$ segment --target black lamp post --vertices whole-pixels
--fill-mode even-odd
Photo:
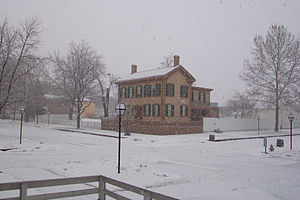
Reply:
[[[116,104],[115,110],[119,117],[119,140],[118,155],[118,173],[120,173],[120,161],[121,145],[121,117],[124,116],[126,109],[125,104],[120,100],[117,105]]]
[[[22,124],[24,111],[24,107],[21,107],[20,111],[21,117],[20,131],[20,145],[22,141]]]
[[[293,114],[291,112],[288,117],[288,118],[290,121],[290,150],[292,150],[292,125],[294,118]]]

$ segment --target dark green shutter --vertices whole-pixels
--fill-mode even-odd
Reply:
[[[169,84],[166,84],[166,96],[169,96]]]
[[[172,89],[172,95],[170,96],[174,96],[175,91],[174,84],[171,85]]]
[[[135,91],[133,86],[132,88],[132,98],[136,97],[135,96]]]
[[[120,98],[121,100],[122,98],[122,96],[123,90],[124,89],[120,88],[120,96],[119,94]]]
[[[183,97],[183,86],[180,86],[180,97]]]
[[[168,104],[165,105],[165,110],[166,112],[165,111],[165,116],[168,116]]]
[[[171,116],[174,116],[174,105],[171,105]]]
[[[185,116],[188,117],[188,106],[186,106],[186,111]]]
[[[194,102],[194,91],[192,89],[192,102]]]
[[[158,84],[157,87],[157,96],[161,96],[161,84]]]
[[[153,104],[152,107],[152,116],[155,116],[155,104]]]
[[[180,105],[180,115],[182,118],[183,114],[183,105]]]
[[[144,88],[144,97],[147,97],[147,85],[145,85]]]
[[[158,116],[160,116],[160,104],[158,104]]]
[[[188,97],[189,91],[189,87],[187,85],[186,87],[186,97]]]

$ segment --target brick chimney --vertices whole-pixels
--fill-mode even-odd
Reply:
[[[180,57],[178,55],[174,55],[174,67],[178,66],[179,64]]]
[[[133,74],[137,72],[137,65],[132,64],[131,67],[131,74]]]

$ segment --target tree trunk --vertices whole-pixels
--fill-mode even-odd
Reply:
[[[78,98],[77,103],[77,129],[80,129],[80,117],[81,113],[80,112],[80,106],[79,105],[80,103]]]
[[[278,129],[279,125],[279,108],[278,101],[276,101],[275,114],[275,132],[278,132],[279,131],[279,127]]]
[[[109,110],[109,98],[110,88],[107,88],[106,91],[106,97],[102,97],[103,106],[104,112],[104,117],[108,117],[109,115],[108,108]]]
[[[275,132],[278,132],[279,129],[278,128],[279,111],[279,94],[278,83],[279,85],[278,80],[278,67],[277,67],[275,80],[276,82],[275,81],[276,86],[275,87],[275,96],[276,94],[275,99]]]
[[[73,120],[73,104],[70,104],[69,107],[69,113],[67,114],[69,114],[68,118],[69,120]]]

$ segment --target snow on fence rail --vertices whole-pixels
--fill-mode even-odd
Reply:
[[[43,115],[39,115],[38,118],[38,122],[40,123],[64,125],[73,126],[77,126],[77,124],[76,120],[70,120],[68,119],[68,115],[62,114],[52,114],[50,115],[47,114]],[[81,127],[99,129],[101,129],[101,121],[100,119],[96,120],[90,119],[81,119]],[[14,118],[12,114],[9,119],[13,119],[20,120],[20,114],[16,114]],[[35,122],[37,121],[36,117],[35,119],[30,119],[30,122]]]
[[[113,185],[123,189],[143,196],[145,200],[150,200],[154,199],[159,200],[178,200],[175,198],[171,197],[138,187],[128,184],[100,175],[101,176],[92,176],[69,178],[54,179],[20,182],[0,183],[0,191],[19,190],[19,196],[15,197],[1,198],[0,200],[24,200],[31,199],[29,200],[42,199],[54,199],[70,197],[90,195],[93,194],[98,194],[98,200],[105,200],[107,195],[111,197],[118,200],[129,200],[130,198],[125,197],[112,191],[107,189],[107,184]],[[53,193],[46,193],[40,194],[28,195],[28,189],[37,188],[59,186],[74,185],[79,184],[89,187],[86,189],[80,188],[80,189],[69,191],[71,189]],[[88,183],[93,183],[97,182],[97,185],[87,184]]]

